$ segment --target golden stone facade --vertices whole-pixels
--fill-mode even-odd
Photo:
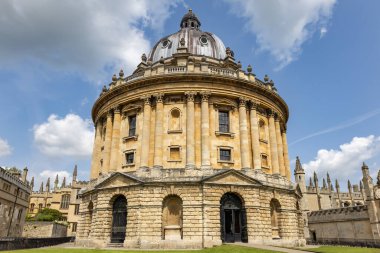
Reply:
[[[236,241],[294,245],[304,243],[302,212],[299,207],[300,193],[291,181],[286,134],[286,123],[288,119],[288,108],[284,100],[278,94],[273,82],[266,76],[263,81],[256,78],[250,66],[243,72],[240,62],[236,62],[231,51],[214,34],[201,32],[199,19],[191,11],[182,18],[180,31],[162,39],[155,45],[148,57],[144,54],[141,62],[131,76],[125,77],[123,71],[114,76],[108,90],[105,86],[92,111],[96,131],[91,168],[91,182],[81,193],[82,203],[80,209],[81,218],[77,235],[77,244],[105,246],[111,243],[130,248],[201,248]]]

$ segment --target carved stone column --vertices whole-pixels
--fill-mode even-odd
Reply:
[[[269,114],[269,130],[271,158],[272,172],[272,174],[279,174],[279,166],[278,155],[277,146],[276,135],[274,119],[274,113],[271,111]]]
[[[151,105],[150,96],[146,96],[141,98],[144,100],[143,119],[142,140],[141,142],[140,167],[148,167],[149,165],[149,158],[150,138],[150,131],[151,111]]]
[[[101,136],[102,126],[101,119],[100,119],[96,122],[95,127],[95,134],[93,150],[92,156],[91,169],[91,179],[97,178],[99,174],[100,160]]]
[[[161,168],[163,167],[162,160],[162,153],[163,147],[162,149],[163,139],[163,98],[164,94],[157,94],[155,95],[156,101],[156,109],[155,126],[155,130],[154,151],[154,167],[157,168]]]
[[[210,136],[209,129],[209,108],[208,99],[210,95],[210,92],[201,92],[202,99],[201,106],[201,167],[205,168],[209,168],[211,166],[210,161],[210,141],[209,134]]]
[[[113,126],[112,128],[113,122],[112,124],[113,116],[112,111],[109,111],[107,115],[106,128],[105,141],[104,145],[104,149],[103,154],[104,152],[103,161],[103,171],[101,171],[107,173],[110,169],[110,160],[111,150],[112,136]]]
[[[119,166],[119,157],[120,149],[119,151],[120,137],[120,124],[121,120],[120,107],[116,107],[114,110],[114,118],[113,123],[112,140],[111,148],[110,161],[110,171],[116,171],[118,166]]]
[[[261,169],[261,162],[260,151],[259,132],[258,125],[257,110],[257,106],[253,101],[251,108],[250,115],[251,135],[251,139],[252,137],[251,143],[253,155],[253,165],[254,169]]]
[[[186,124],[186,167],[189,168],[194,168],[195,166],[195,119],[194,98],[196,94],[196,92],[186,92],[185,95],[187,96],[186,119],[187,117]]]
[[[247,100],[244,98],[239,98],[239,118],[240,142],[241,162],[242,169],[246,169],[250,168],[249,150],[248,137],[247,121],[246,102]]]
[[[280,175],[282,176],[286,176],[285,169],[284,159],[283,152],[283,145],[282,141],[281,130],[279,120],[279,118],[278,117],[275,121],[276,138],[277,142],[277,146],[278,158]]]
[[[286,130],[285,128],[282,134],[282,138],[283,148],[284,155],[285,171],[286,176],[289,181],[291,178],[290,164],[288,150],[287,138],[286,134]]]

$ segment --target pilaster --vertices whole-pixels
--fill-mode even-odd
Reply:
[[[194,98],[197,92],[186,92],[185,94],[187,98],[186,117],[186,167],[189,168],[194,168],[195,166],[195,117]]]
[[[270,144],[271,158],[272,170],[272,174],[280,174],[279,167],[277,144],[276,135],[275,124],[274,119],[274,115],[273,111],[270,111],[269,114],[269,130]]]
[[[119,146],[120,142],[120,128],[121,116],[120,111],[121,111],[119,106],[118,106],[114,108],[114,117],[113,122],[112,139],[111,149],[110,160],[110,171],[116,171],[119,164],[118,159],[119,161],[119,154],[120,150]]]
[[[251,136],[252,140],[251,141],[253,156],[253,165],[254,169],[262,170],[261,169],[261,161],[260,152],[259,131],[258,125],[257,110],[257,104],[253,101],[251,105],[250,116]]]
[[[240,139],[240,143],[241,161],[242,169],[246,169],[250,168],[249,150],[247,122],[247,116],[246,105],[247,99],[243,98],[239,98],[239,121]]]
[[[107,115],[106,128],[105,141],[104,145],[103,158],[103,164],[102,173],[106,173],[109,171],[110,167],[111,146],[112,142],[113,120],[113,114],[111,110],[110,110]]]
[[[278,153],[279,169],[281,176],[286,176],[284,160],[283,151],[283,146],[281,133],[280,122],[278,116],[275,120],[275,124],[276,136]]]
[[[155,125],[155,129],[154,150],[154,167],[157,168],[162,168],[163,164],[162,165],[163,136],[163,100],[164,94],[160,93],[153,96],[156,98],[156,110]]]
[[[290,162],[289,159],[288,147],[287,140],[286,129],[284,129],[282,133],[282,137],[283,151],[284,155],[285,171],[286,177],[289,181],[291,178]]]
[[[211,166],[210,161],[210,142],[209,121],[210,123],[209,114],[209,101],[210,92],[206,91],[204,91],[200,93],[202,98],[201,105],[201,167],[204,168],[208,168]]]
[[[141,144],[140,159],[141,157],[140,163],[140,167],[149,167],[149,158],[150,138],[150,131],[151,105],[150,96],[145,96],[140,99],[144,100],[143,118],[143,122],[142,137]]]

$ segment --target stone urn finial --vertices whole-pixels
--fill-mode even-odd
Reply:
[[[159,61],[159,63],[164,64],[164,59],[162,55]]]
[[[146,62],[147,61],[147,57],[145,53],[143,53],[141,57],[142,62]]]
[[[252,66],[249,64],[247,68],[247,72],[250,73],[252,73]]]
[[[121,69],[119,73],[119,77],[122,78],[124,75],[124,73],[122,69]]]
[[[238,61],[237,66],[240,70],[242,67],[242,65],[240,61]]]
[[[114,82],[117,81],[117,77],[115,73],[112,77],[112,81]]]
[[[228,56],[232,56],[231,50],[228,46],[226,49],[226,55]]]
[[[264,77],[264,82],[267,83],[268,83],[269,79],[269,76],[266,74]]]

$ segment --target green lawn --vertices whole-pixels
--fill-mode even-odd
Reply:
[[[380,253],[380,249],[372,248],[364,248],[356,247],[328,246],[322,246],[318,248],[308,248],[307,251],[309,251],[321,253]]]
[[[166,251],[165,250],[159,251],[141,251],[119,250],[111,250],[89,249],[82,249],[60,248],[43,248],[23,250],[11,251],[2,251],[1,253],[5,252],[14,253],[147,253],[145,252],[154,253],[162,253],[166,252],[173,253],[192,253],[190,252],[199,253],[274,253],[278,251],[272,251],[256,249],[241,246],[227,245],[206,249],[190,251],[189,250],[183,251],[179,250],[173,251],[174,250]]]

